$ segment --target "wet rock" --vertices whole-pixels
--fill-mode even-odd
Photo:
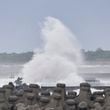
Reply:
[[[61,94],[57,93],[54,92],[52,96],[51,103],[50,101],[49,108],[52,108],[56,110],[63,110],[63,103],[65,102],[62,102],[62,98]]]
[[[50,101],[48,97],[42,96],[40,98],[40,109],[43,110],[45,110],[50,107],[47,105],[49,104],[49,100]]]
[[[0,88],[0,110],[8,110],[9,106],[6,99],[5,94],[5,90],[2,88]]]
[[[80,102],[78,106],[79,110],[88,110],[88,104],[86,102],[82,101],[83,102]]]
[[[16,103],[18,98],[16,97],[18,96],[10,96],[8,100],[9,104],[9,109],[12,110],[16,110]]]
[[[69,100],[66,100],[64,108],[64,110],[76,110],[76,104],[75,100],[71,99],[67,99]]]
[[[4,85],[3,88],[5,90],[5,94],[7,101],[10,96],[11,94],[12,96],[13,91],[13,87],[10,85]]]
[[[68,91],[67,96],[66,94],[66,99],[75,99],[77,95],[77,93],[73,91]]]
[[[50,96],[50,92],[48,91],[42,91],[41,94],[41,96],[45,96],[49,97]]]
[[[80,91],[78,96],[76,100],[77,100],[78,104],[79,103],[83,101],[85,101],[89,106],[90,102],[91,96],[90,84],[86,83],[81,83],[80,86]]]

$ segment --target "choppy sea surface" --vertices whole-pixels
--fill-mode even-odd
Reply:
[[[81,65],[78,71],[78,75],[79,75],[85,79],[87,81],[94,85],[94,84],[97,85],[105,84],[106,85],[110,85],[110,80],[109,82],[110,78],[110,65]],[[13,81],[17,78],[15,77],[18,76],[20,74],[23,67],[23,64],[0,64],[0,82],[1,84],[6,82],[8,83],[9,81]]]

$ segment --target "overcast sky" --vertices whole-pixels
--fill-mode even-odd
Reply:
[[[20,52],[29,51],[39,47],[40,43],[40,37],[39,32],[40,28],[39,23],[43,21],[45,17],[50,16],[55,17],[61,20],[65,24],[69,27],[76,36],[80,43],[82,47],[82,48],[86,49],[93,50],[99,47],[100,47],[104,49],[110,49],[110,0],[0,0],[0,52]]]

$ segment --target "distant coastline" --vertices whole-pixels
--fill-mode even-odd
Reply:
[[[98,50],[92,51],[87,51],[83,49],[82,50],[82,54],[84,58],[85,63],[84,61],[84,63],[88,65],[88,64],[95,65],[99,64],[104,65],[110,65],[110,50],[103,50],[100,48],[96,49]],[[34,52],[30,51],[31,52],[17,53],[0,53],[0,64],[23,64],[29,62],[32,58],[34,54]]]

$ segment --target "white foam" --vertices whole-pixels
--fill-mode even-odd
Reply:
[[[16,78],[1,78],[0,81],[0,87],[2,87],[4,85],[9,84],[9,82],[13,82],[14,85],[14,80],[15,82]]]
[[[54,85],[58,82],[66,83],[68,85],[79,85],[79,83],[83,81],[82,78],[77,75],[77,71],[79,66],[82,62],[82,57],[80,51],[80,46],[79,46],[75,37],[73,34],[62,22],[55,18],[51,17],[47,17],[46,20],[45,20],[42,28],[41,31],[43,42],[44,47],[40,49],[36,52],[35,53],[31,61],[24,65],[24,67],[22,71],[24,80],[24,82],[29,83],[39,83],[43,85]]]

